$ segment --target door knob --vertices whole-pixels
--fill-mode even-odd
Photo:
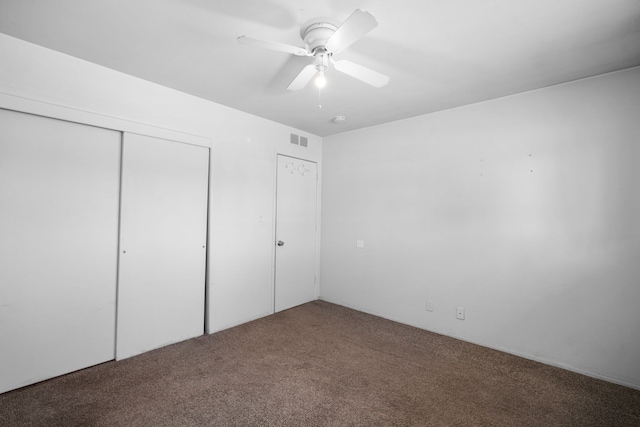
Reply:
[[[280,240],[277,242],[278,247],[279,246],[283,246],[284,244],[284,242]]]

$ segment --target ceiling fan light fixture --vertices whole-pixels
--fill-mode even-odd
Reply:
[[[333,120],[334,123],[338,124],[342,124],[346,122],[346,116],[342,115],[337,115]]]
[[[327,83],[327,81],[323,71],[319,71],[314,81],[315,84],[317,88],[321,89],[325,87]]]

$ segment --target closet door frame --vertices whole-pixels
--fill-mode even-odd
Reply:
[[[209,152],[208,200],[211,200],[211,190],[210,181],[212,174],[211,168],[212,142],[210,138],[159,127],[144,123],[125,119],[93,111],[89,111],[66,105],[53,103],[9,93],[0,90],[0,108],[6,110],[54,119],[116,131],[124,134],[129,133],[169,140],[208,148]],[[205,258],[205,266],[204,289],[205,295],[204,304],[208,303],[207,297],[209,282],[209,258],[207,254]],[[209,214],[207,213],[206,249],[208,253],[210,239],[208,221]],[[205,307],[205,314],[203,325],[209,315],[209,307]],[[207,201],[207,211],[210,206]]]
[[[67,121],[123,132],[127,132],[211,148],[211,139],[207,137],[184,133],[139,122],[124,119],[92,111],[88,111],[60,104],[50,103],[6,93],[0,91],[0,108]]]

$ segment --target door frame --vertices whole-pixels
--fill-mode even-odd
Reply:
[[[315,275],[316,279],[315,284],[315,298],[320,299],[320,284],[321,280],[320,275],[321,225],[321,195],[322,189],[321,180],[322,174],[320,161],[296,155],[292,155],[287,153],[275,152],[273,162],[274,167],[273,176],[273,195],[271,253],[272,266],[271,277],[271,282],[270,313],[275,314],[276,269],[277,208],[278,162],[278,157],[281,156],[304,161],[316,164],[316,220],[315,243]]]

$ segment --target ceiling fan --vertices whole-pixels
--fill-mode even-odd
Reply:
[[[300,56],[314,57],[313,63],[306,66],[289,85],[288,89],[293,91],[303,89],[317,74],[316,83],[319,87],[324,86],[324,71],[328,69],[330,62],[339,71],[375,87],[384,87],[388,82],[390,77],[347,60],[334,60],[333,55],[348,47],[378,25],[374,16],[368,12],[356,9],[343,24],[338,27],[330,23],[324,18],[314,18],[301,27],[300,35],[304,42],[304,47],[297,47],[276,42],[271,42],[242,36],[237,38],[238,42],[242,44],[264,48]]]

